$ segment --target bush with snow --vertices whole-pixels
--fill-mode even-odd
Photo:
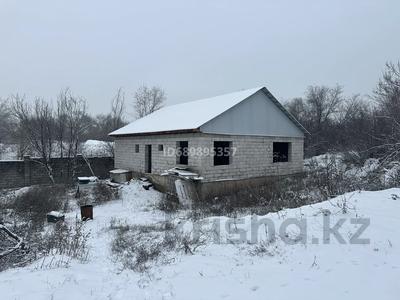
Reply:
[[[16,196],[12,207],[17,215],[24,220],[31,222],[33,226],[37,226],[41,227],[45,221],[46,218],[46,214],[52,211],[57,211],[61,210],[65,212],[68,208],[67,190],[66,185],[39,185],[31,187],[24,192],[20,193]]]
[[[85,142],[81,143],[80,147],[80,151],[84,156],[89,157],[113,157],[114,155],[114,144],[113,142],[94,140],[88,140]]]
[[[86,157],[114,157],[114,142],[95,140],[88,140],[79,144],[78,152]],[[38,153],[27,147],[22,148],[17,144],[0,144],[0,160],[14,160],[21,159],[25,155],[29,155],[33,157],[40,157],[40,153]],[[56,158],[61,157],[61,152],[64,157],[68,157],[68,151],[69,145],[66,143],[54,142],[52,146],[52,150],[51,157]]]
[[[331,197],[342,194],[349,191],[356,190],[377,190],[394,187],[400,185],[400,163],[396,161],[389,162],[375,158],[370,158],[364,159],[355,152],[350,153],[326,154],[307,159],[304,163],[306,172],[320,178],[320,185],[325,185],[327,188],[327,196]]]

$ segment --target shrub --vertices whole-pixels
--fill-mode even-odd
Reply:
[[[88,249],[87,243],[90,233],[84,231],[84,223],[77,218],[74,225],[69,225],[64,222],[60,222],[56,223],[50,232],[44,235],[43,239],[40,246],[40,250],[45,256],[54,255],[60,255],[85,261],[87,258],[89,250]]]
[[[117,199],[119,195],[119,190],[106,184],[104,181],[100,181],[93,185],[88,185],[84,187],[80,187],[78,192],[76,193],[77,203],[79,206],[93,203],[102,204]]]
[[[142,272],[149,268],[149,263],[153,261],[158,260],[163,252],[163,244],[160,233],[161,227],[156,227],[153,225],[138,225],[132,226],[121,224],[117,227],[114,222],[110,228],[116,228],[116,233],[111,248],[113,254],[117,261],[121,263],[124,268],[130,269],[135,271]]]
[[[66,186],[62,185],[39,185],[29,188],[27,191],[16,196],[13,206],[16,213],[23,219],[39,226],[43,225],[47,213],[51,211],[66,211],[68,200],[66,195]]]
[[[363,160],[356,152],[344,155],[328,155],[308,160],[306,164],[306,171],[302,174],[266,179],[264,184],[254,187],[248,187],[238,191],[232,192],[227,191],[225,195],[203,201],[196,201],[190,216],[195,219],[211,215],[223,215],[234,216],[238,214],[253,214],[264,215],[270,212],[278,211],[284,208],[292,208],[323,201],[356,190],[377,190],[398,185],[400,181],[400,166],[393,162],[384,166],[376,159]]]
[[[179,199],[174,195],[169,193],[165,193],[164,195],[163,193],[161,200],[158,202],[157,207],[158,209],[169,213],[172,212],[176,212],[181,206],[179,202]]]
[[[248,253],[253,256],[268,256],[272,257],[280,253],[280,250],[278,246],[275,242],[271,241],[263,241],[257,244],[256,244],[251,248],[250,249]]]
[[[111,187],[104,182],[100,181],[93,188],[92,192],[93,198],[96,203],[104,203],[118,198],[118,189]]]
[[[23,223],[19,222],[10,228],[14,233],[24,238],[24,247],[0,259],[0,271],[14,267],[22,267],[38,259],[42,259],[39,268],[66,267],[72,258],[78,259],[84,262],[88,257],[89,249],[87,243],[90,234],[84,231],[84,223],[76,219],[75,224],[69,225],[64,222],[60,222],[53,224],[49,231],[44,234],[37,228],[34,228],[30,222]],[[9,248],[11,245],[6,243],[6,239],[3,240],[0,232],[0,249]]]
[[[122,221],[112,220],[109,228],[116,231],[111,248],[112,253],[115,259],[121,263],[123,268],[130,269],[139,272],[143,272],[149,269],[153,263],[158,262],[165,263],[169,262],[168,253],[176,253],[181,251],[187,254],[193,254],[198,247],[205,244],[205,239],[202,237],[192,237],[190,233],[186,233],[177,231],[175,226],[169,222],[166,222],[155,225],[128,225]]]
[[[362,167],[364,165],[365,161],[372,157],[373,157],[371,152],[367,151],[360,152],[354,151],[348,151],[340,153],[342,163],[348,166]]]

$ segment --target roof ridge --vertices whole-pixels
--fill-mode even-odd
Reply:
[[[136,120],[123,127],[116,130],[110,133],[111,136],[138,134],[140,133],[161,132],[194,129],[198,128],[212,119],[266,87],[256,87],[258,88],[247,89],[239,91],[223,94],[216,96],[189,101],[166,106],[142,118]],[[177,114],[180,118],[178,124],[165,124],[165,126],[160,126],[160,122],[173,122]],[[209,109],[206,102],[211,102],[214,108],[214,110]],[[220,101],[215,102],[214,99],[219,99]],[[187,107],[189,111],[184,111]]]
[[[188,104],[195,102],[201,101],[208,100],[224,96],[227,96],[243,92],[246,92],[251,90],[255,90],[255,92],[254,93],[266,87],[263,86],[254,88],[239,90],[240,91],[231,92],[214,96],[204,98],[196,99],[179,103],[177,103],[165,106],[159,110],[179,105]]]

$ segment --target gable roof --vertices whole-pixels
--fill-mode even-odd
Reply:
[[[304,132],[308,132],[304,128],[275,98],[265,87],[260,87],[203,99],[164,107],[113,132],[108,135],[113,136],[127,136],[132,135],[155,134],[179,132],[190,132],[199,131],[199,127],[213,119],[245,100],[259,91],[263,91],[288,117],[291,120]]]

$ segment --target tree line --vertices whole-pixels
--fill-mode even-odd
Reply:
[[[79,146],[84,141],[91,139],[110,141],[109,133],[127,124],[126,117],[126,99],[124,91],[120,88],[111,100],[109,113],[92,116],[88,113],[87,101],[83,98],[74,94],[70,89],[66,88],[61,91],[54,102],[38,97],[29,102],[24,96],[16,94],[0,101],[0,144],[18,144],[18,155],[21,159],[25,155],[32,155],[41,159],[36,162],[43,165],[53,182],[51,159],[55,157],[67,158],[71,161],[70,169],[74,171],[74,163],[80,150]],[[135,109],[136,117],[140,118],[162,107],[166,97],[164,90],[159,87],[152,87],[142,86],[135,92],[132,103]],[[111,155],[113,150],[112,142],[109,144]]]
[[[304,97],[294,98],[285,104],[290,113],[309,131],[305,139],[305,155],[308,157],[329,152],[340,152],[353,151],[364,157],[375,157],[389,159],[397,158],[400,152],[400,63],[395,64],[388,62],[385,67],[383,74],[373,91],[372,95],[362,96],[358,94],[346,97],[341,86],[328,87],[324,86],[311,86],[307,88]]]
[[[60,156],[73,156],[77,149],[77,145],[82,141],[93,139],[105,141],[110,141],[109,133],[127,124],[128,116],[126,112],[130,103],[134,109],[134,118],[140,118],[162,107],[166,99],[166,92],[161,88],[156,86],[150,87],[142,85],[134,94],[129,104],[126,99],[126,95],[122,88],[118,89],[115,95],[110,101],[109,113],[92,116],[88,111],[87,102],[84,98],[74,94],[69,88],[63,89],[57,96],[55,101],[51,101],[38,97],[30,101],[24,96],[16,94],[4,99],[0,99],[0,143],[19,144],[21,149],[21,154],[28,153],[30,149],[40,153],[50,153],[57,150]]]
[[[344,96],[343,86],[309,86],[306,90],[304,96],[289,100],[285,105],[288,110],[308,131],[305,140],[305,157],[331,152],[353,151],[364,157],[383,157],[387,159],[397,157],[400,152],[400,62],[396,63],[388,62],[371,95],[360,95]],[[109,113],[93,116],[88,113],[86,100],[72,93],[71,89],[63,89],[54,103],[39,97],[29,102],[23,96],[13,95],[6,99],[0,100],[0,143],[14,143],[19,145],[20,156],[33,151],[45,161],[50,159],[52,155],[71,158],[77,155],[79,143],[88,139],[110,141],[109,133],[127,124],[126,108],[127,104],[125,92],[120,88],[111,100]],[[142,86],[134,94],[131,101],[135,111],[135,117],[140,118],[162,107],[167,97],[163,88]]]

